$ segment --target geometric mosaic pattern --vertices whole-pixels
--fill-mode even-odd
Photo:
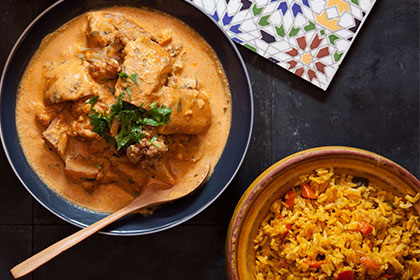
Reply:
[[[190,0],[204,10],[221,26],[233,40],[319,87],[326,90],[362,25],[372,8],[376,0],[235,0]]]

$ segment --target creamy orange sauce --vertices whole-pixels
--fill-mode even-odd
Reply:
[[[46,84],[44,65],[53,62],[64,61],[82,47],[88,47],[85,33],[88,15],[84,14],[72,20],[45,38],[27,68],[20,85],[17,100],[16,119],[18,132],[21,145],[28,161],[34,170],[46,184],[50,188],[74,204],[99,212],[112,212],[128,204],[135,196],[130,186],[124,186],[122,182],[115,182],[104,184],[100,184],[91,192],[86,191],[79,183],[69,180],[64,172],[65,164],[56,151],[48,146],[42,134],[45,129],[36,121],[35,116],[45,102],[44,96]],[[230,128],[231,116],[230,94],[228,83],[220,62],[214,52],[204,39],[185,24],[173,17],[159,12],[125,7],[114,7],[103,11],[118,12],[126,18],[150,33],[159,36],[170,29],[172,33],[172,43],[182,45],[182,76],[195,76],[198,83],[198,90],[207,93],[211,109],[211,125],[205,132],[198,134],[200,161],[210,162],[211,166],[215,166],[224,148]],[[171,164],[174,175],[180,180],[185,172],[194,172],[195,161],[171,159]]]

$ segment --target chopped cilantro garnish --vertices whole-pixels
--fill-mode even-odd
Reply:
[[[120,76],[122,80],[126,82],[128,77],[129,77],[127,73],[121,72],[117,74],[119,75],[117,76]]]
[[[130,102],[131,100],[132,102],[131,90],[129,86],[127,86],[125,90],[128,94]]]
[[[97,163],[95,163],[95,166],[100,170],[103,168]]]
[[[91,124],[93,125],[93,131],[98,134],[102,136],[109,130],[109,126],[107,117],[105,112],[105,116],[102,116],[97,110],[93,108],[97,101],[99,96],[97,95],[87,100],[86,103],[91,105],[91,106],[90,110],[94,113],[90,115],[89,116],[91,120]]]
[[[97,96],[87,101],[92,105],[91,110],[93,113],[89,115],[93,127],[93,131],[103,137],[109,144],[117,146],[117,150],[125,149],[130,145],[138,142],[145,137],[143,130],[143,125],[156,126],[160,126],[166,124],[169,120],[171,114],[171,110],[165,106],[158,107],[156,103],[150,104],[150,110],[143,109],[142,105],[136,106],[123,100],[125,92],[122,92],[119,96],[117,101],[115,104],[111,105],[109,113],[105,112],[103,115],[93,108],[93,106],[97,100]],[[118,133],[115,137],[110,136],[109,133],[112,122],[115,118],[121,121]],[[155,147],[159,148],[154,142],[158,138],[155,136],[150,141]],[[126,90],[130,97],[131,92],[129,86]]]
[[[86,104],[90,104],[91,106],[91,110],[96,103],[99,97],[97,94],[96,96],[95,96],[91,98],[86,101]]]
[[[167,107],[163,105],[159,108],[157,107],[156,103],[152,103],[150,106],[151,109],[149,113],[152,118],[153,119],[158,122],[158,125],[162,125],[167,123],[169,120],[171,114],[171,110]]]
[[[129,77],[133,82],[135,84],[138,86],[137,78],[137,74],[135,73],[131,74],[130,73]]]
[[[159,138],[155,135],[151,140],[148,141],[153,145],[158,149],[159,149],[159,146],[154,142]]]
[[[149,116],[147,116],[143,119],[143,123],[150,126],[160,126],[167,123],[171,114],[171,110],[167,107],[163,105],[159,109],[156,104],[157,103],[152,103],[150,106]]]
[[[109,131],[108,120],[98,112],[95,110],[93,114],[89,115],[90,119],[91,119],[91,123],[93,127],[93,131],[99,135],[103,137],[105,132]]]
[[[137,80],[138,76],[138,74],[136,73],[130,74],[130,75],[124,72],[120,72],[119,74],[118,72],[118,76],[122,78],[121,79],[125,82],[129,81],[127,79],[129,78],[134,84],[138,86],[139,85]]]

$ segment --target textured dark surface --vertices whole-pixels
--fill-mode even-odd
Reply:
[[[96,235],[60,256],[25,279],[225,279],[224,254],[224,241],[228,223],[234,207],[245,189],[264,169],[289,154],[308,148],[326,145],[345,145],[367,149],[380,154],[400,164],[419,178],[420,174],[419,51],[419,3],[415,0],[392,1],[384,0],[377,3],[326,93],[244,48],[240,49],[248,68],[254,92],[255,112],[254,132],[248,154],[237,176],[220,198],[202,213],[181,226],[154,235],[137,237],[116,237]],[[0,165],[2,180],[0,191],[0,279],[12,279],[8,271],[13,265],[77,230],[58,219],[33,200],[17,179],[1,150]],[[18,36],[32,19],[54,1],[50,0],[0,0],[0,67],[4,65],[8,54]]]

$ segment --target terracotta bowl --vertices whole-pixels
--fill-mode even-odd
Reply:
[[[265,171],[251,184],[243,195],[236,207],[228,229],[226,245],[226,264],[228,275],[231,280],[247,280],[254,279],[255,271],[255,253],[253,247],[253,243],[262,220],[268,213],[270,205],[277,199],[283,197],[300,175],[307,174],[318,168],[333,166],[335,172],[368,178],[373,183],[400,196],[407,194],[415,195],[420,189],[420,181],[399,165],[377,154],[356,148],[332,146],[311,149],[296,153],[281,160],[273,165]],[[415,209],[420,213],[420,206],[418,202]]]

